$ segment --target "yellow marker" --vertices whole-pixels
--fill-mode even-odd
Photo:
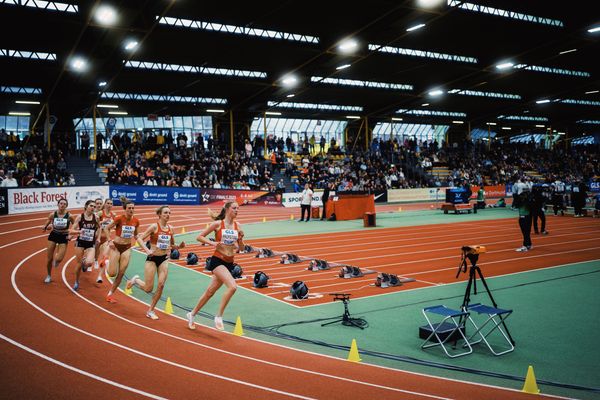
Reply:
[[[185,234],[186,232],[185,227],[182,227],[181,232],[181,234]]]
[[[124,293],[129,296],[132,295],[132,288],[125,288]]]
[[[360,362],[361,360],[358,350],[356,341],[357,340],[353,339],[347,360],[353,362]]]
[[[294,216],[292,213],[290,216],[290,220],[294,220]]]
[[[263,223],[267,222],[267,218],[265,217],[264,216],[262,221]]]
[[[534,394],[539,394],[540,392],[539,388],[538,388],[533,368],[532,366],[529,366],[528,369],[524,385],[522,389],[522,391],[527,393]]]
[[[398,210],[398,212],[401,212],[402,211],[402,207],[399,207]]]
[[[172,314],[173,314],[173,307],[170,296],[169,298],[168,296],[164,309],[164,313],[169,315]]]
[[[234,329],[233,334],[237,336],[243,336],[244,333],[240,316],[238,316],[236,320],[236,324]]]

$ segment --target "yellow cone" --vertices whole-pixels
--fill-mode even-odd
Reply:
[[[238,316],[236,320],[236,324],[234,329],[233,334],[237,336],[243,336],[244,333],[240,316]]]
[[[124,293],[129,296],[132,295],[132,288],[125,288]]]
[[[206,228],[209,228],[209,223],[206,223]]]
[[[539,388],[538,388],[533,368],[532,366],[529,366],[528,369],[524,385],[522,389],[523,392],[531,394],[539,394],[540,392]]]
[[[165,302],[164,313],[167,314],[173,314],[173,308],[172,304],[171,299],[172,298],[168,297],[166,303]]]
[[[398,212],[401,212],[402,211],[402,207],[399,207],[398,210]]]
[[[358,350],[356,341],[357,340],[353,339],[347,360],[353,362],[360,362],[361,360]]]
[[[267,222],[267,218],[265,217],[264,216],[262,221],[263,223]]]
[[[181,232],[181,234],[185,234],[186,232],[185,227],[182,227]]]
[[[294,220],[294,216],[292,213],[290,216],[290,220]]]

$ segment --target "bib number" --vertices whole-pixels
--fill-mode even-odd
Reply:
[[[162,235],[158,235],[156,247],[162,250],[166,250],[169,249],[171,240],[171,235],[167,235],[161,234]]]
[[[82,229],[80,232],[79,239],[83,241],[93,241],[94,239],[95,234],[95,230],[93,229]]]
[[[65,218],[54,218],[53,223],[53,228],[56,229],[66,229],[68,224],[68,220]]]
[[[238,239],[238,234],[236,230],[228,229],[224,229],[222,233],[222,243],[226,245],[233,245]]]
[[[123,225],[122,228],[121,233],[121,237],[127,239],[129,239],[133,237],[135,232],[135,226],[133,226]]]

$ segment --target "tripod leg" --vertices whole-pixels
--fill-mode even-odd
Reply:
[[[498,309],[497,304],[494,299],[485,280],[481,271],[479,267],[476,267],[479,277],[482,282],[491,301],[494,307]],[[515,342],[510,333],[510,332],[503,319],[501,321],[506,333],[510,340],[514,347],[515,343]]]

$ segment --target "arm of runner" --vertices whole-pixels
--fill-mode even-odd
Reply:
[[[171,250],[177,249],[181,249],[185,247],[185,242],[183,241],[178,245],[179,246],[175,245],[175,242],[174,235],[171,235]]]
[[[215,221],[206,228],[197,236],[196,240],[201,243],[208,245],[211,245],[216,247],[218,243],[213,241],[209,240],[206,236],[212,232],[216,231],[219,227],[221,223],[220,221]]]
[[[152,250],[146,247],[146,246],[145,242],[148,237],[157,230],[157,224],[155,223],[149,226],[143,234],[137,234],[137,226],[136,229],[136,240],[138,244],[141,248],[147,255],[151,255],[152,254]]]
[[[50,213],[48,216],[48,218],[45,225],[42,229],[44,231],[48,230],[48,228],[52,229],[53,213]]]
[[[80,232],[80,230],[75,228],[79,226],[81,215],[78,215],[75,219],[74,223],[72,225],[71,229],[69,229],[69,235],[76,236],[78,236]]]

